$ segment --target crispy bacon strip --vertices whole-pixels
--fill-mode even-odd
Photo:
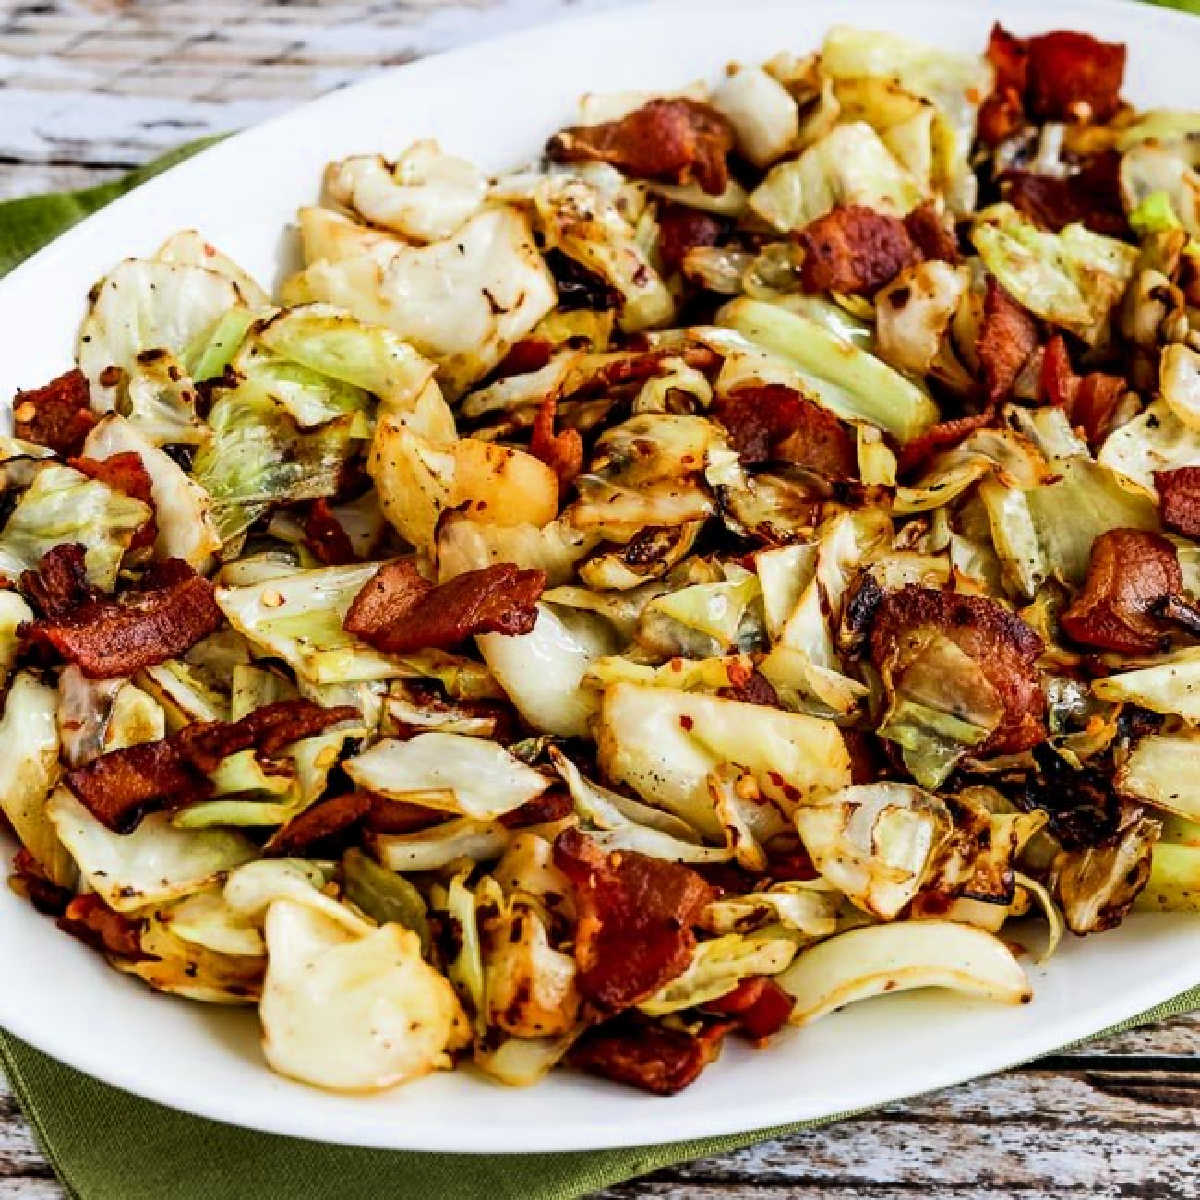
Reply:
[[[25,571],[20,576],[19,589],[35,610],[48,620],[62,619],[98,599],[98,594],[88,581],[85,563],[85,549],[82,545],[65,543],[54,547],[43,555],[36,570]]]
[[[1038,344],[1038,327],[1033,317],[1005,291],[994,277],[989,275],[986,281],[983,318],[976,346],[989,402],[995,405],[1007,397],[1021,369]]]
[[[784,1027],[795,1004],[795,999],[770,978],[760,976],[744,979],[732,991],[703,1005],[705,1011],[736,1019],[741,1030],[750,1038],[761,1041],[771,1036]]]
[[[716,216],[680,204],[664,203],[659,206],[657,217],[659,228],[659,252],[666,272],[671,273],[682,269],[688,251],[697,247],[710,247],[719,244],[728,226]]]
[[[570,127],[551,137],[546,146],[546,156],[556,162],[607,162],[636,177],[678,184],[698,183],[706,193],[717,195],[724,191],[728,180],[727,156],[735,142],[729,121],[708,105],[685,98],[658,98],[650,101],[619,120],[596,125]]]
[[[494,373],[498,379],[533,372],[542,368],[548,363],[555,348],[554,343],[545,338],[527,337],[515,343],[497,366]]]
[[[291,819],[271,836],[265,847],[266,853],[278,856],[297,856],[305,854],[312,846],[347,830],[361,822],[373,806],[373,795],[362,791],[352,791],[320,801]]]
[[[556,433],[554,429],[557,410],[557,397],[551,396],[539,405],[534,420],[530,448],[531,453],[551,468],[558,478],[561,489],[570,483],[582,472],[584,449],[581,435],[577,429],[569,428]]]
[[[57,917],[63,915],[74,894],[70,890],[59,886],[47,878],[40,865],[27,848],[21,847],[14,856],[13,865],[14,874],[9,881],[14,890],[25,897],[40,914]]]
[[[1154,476],[1162,521],[1166,528],[1190,538],[1200,538],[1200,467],[1184,467],[1173,470],[1156,472]]]
[[[363,820],[366,828],[375,833],[388,834],[404,834],[431,827],[451,819],[453,814],[412,803],[384,797],[370,793],[371,805]]]
[[[1124,378],[1094,371],[1081,378],[1074,372],[1066,345],[1061,335],[1055,334],[1045,346],[1039,382],[1039,392],[1044,400],[1064,408],[1073,425],[1082,428],[1091,447],[1097,447],[1111,432],[1119,404],[1129,388]]]
[[[713,890],[697,873],[684,866],[633,852],[607,854],[592,840],[573,827],[562,832],[554,843],[554,861],[572,883],[578,916],[575,949],[580,992],[601,1009],[612,1013],[636,1004],[682,973],[690,963],[696,942],[692,928],[714,896]]]
[[[103,953],[127,959],[145,958],[140,943],[141,921],[124,915],[110,908],[96,895],[90,893],[73,898],[58,921],[60,928]]]
[[[1091,157],[1077,173],[1064,176],[1045,175],[1022,171],[1006,171],[999,180],[1003,197],[1041,226],[1056,231],[1071,223],[1081,222],[1097,233],[1118,237],[1128,237],[1129,225],[1122,205],[1119,182],[1120,153],[1107,151]]]
[[[63,458],[79,453],[87,435],[98,420],[98,415],[91,410],[89,383],[81,371],[73,370],[60,376],[41,388],[28,391],[18,391],[13,406],[15,437],[46,446]]]
[[[752,464],[774,460],[792,462],[829,478],[852,479],[857,473],[856,447],[852,435],[836,416],[786,385],[769,384],[741,388],[720,398],[713,404],[712,415],[729,431],[730,441],[744,462]]]
[[[919,261],[920,255],[902,220],[860,205],[838,207],[807,225],[796,237],[805,254],[800,269],[801,288],[807,292],[838,292],[850,294],[870,294],[894,278],[899,271]]]
[[[219,628],[224,618],[214,599],[212,584],[180,560],[169,560],[164,569],[147,576],[147,590],[129,592],[116,599],[92,598],[78,606],[67,607],[51,594],[62,586],[63,556],[49,562],[50,553],[41,560],[40,572],[49,570],[49,582],[22,578],[26,590],[49,602],[56,615],[34,622],[27,631],[31,641],[52,647],[63,659],[77,664],[88,678],[119,678],[180,655],[205,636]]]
[[[674,1095],[693,1082],[705,1067],[719,1055],[723,1040],[730,1027],[727,1022],[710,1025],[695,1035],[658,1024],[621,1021],[598,1026],[586,1032],[571,1050],[567,1061],[578,1069],[662,1096]]]
[[[560,788],[552,788],[498,818],[500,823],[507,828],[518,828],[562,820],[575,810],[569,793]]]
[[[979,672],[995,691],[1004,708],[1001,723],[973,752],[978,755],[1016,753],[1045,739],[1045,702],[1036,661],[1043,648],[1042,640],[1032,628],[997,601],[982,596],[953,593],[911,585],[884,594],[874,614],[870,637],[870,658],[878,671],[920,643],[923,631],[929,630],[950,639],[978,665]]]
[[[1055,31],[1027,40],[1028,55],[1026,101],[1030,112],[1037,118],[1053,120],[1107,121],[1119,108],[1126,54],[1125,44],[1103,42],[1088,34],[1074,31]]]
[[[747,669],[736,664],[731,664],[728,670],[731,682],[730,686],[718,690],[717,695],[742,702],[774,707],[782,707],[777,691],[766,677],[758,669]]]
[[[358,561],[358,557],[348,536],[325,498],[320,498],[310,504],[304,518],[303,526],[306,545],[318,561],[329,566],[343,565]]]
[[[1020,131],[1025,123],[1024,98],[1027,84],[1028,52],[1026,42],[1010,34],[997,21],[992,25],[987,50],[987,56],[995,71],[995,82],[992,94],[986,98],[979,112],[978,127],[981,140],[993,147]]]
[[[1182,572],[1174,545],[1160,534],[1133,529],[1113,529],[1094,540],[1085,586],[1059,618],[1063,631],[1077,643],[1128,654],[1151,653],[1164,647],[1164,626],[1155,614],[1158,607],[1182,590]]]
[[[176,809],[206,798],[212,790],[207,774],[226,756],[252,747],[266,759],[278,754],[287,744],[319,733],[332,724],[357,717],[357,710],[347,707],[325,709],[309,701],[293,699],[262,707],[236,723],[213,722],[190,725],[169,738],[112,751],[66,772],[64,782],[98,821],[116,833],[130,832],[147,812],[163,808]]]
[[[991,424],[995,417],[995,407],[990,405],[982,411],[935,424],[902,447],[898,459],[898,470],[902,473],[907,473],[922,465],[936,454],[957,445],[972,433]]]
[[[528,633],[536,622],[536,601],[546,586],[545,572],[538,570],[521,570],[510,562],[464,573],[437,587],[422,577],[409,560],[397,560],[383,565],[355,598],[344,620],[345,629],[387,653],[406,653],[428,647],[449,648],[478,633],[494,632],[512,635]]]

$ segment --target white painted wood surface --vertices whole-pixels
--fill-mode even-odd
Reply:
[[[208,0],[0,0],[0,198],[98,183],[191,138],[248,124],[384,66],[563,14],[615,6],[620,0],[404,0]],[[609,1199],[751,1197],[757,1200],[896,1200],[905,1197],[969,1200],[1045,1200],[1075,1197],[1195,1200],[1200,1194],[1200,1016],[1125,1035],[1012,1072],[924,1097],[825,1129],[670,1170],[608,1191]],[[62,1194],[12,1098],[0,1090],[0,1200],[57,1200]]]

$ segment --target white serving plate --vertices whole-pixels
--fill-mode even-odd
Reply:
[[[113,1084],[167,1105],[255,1129],[341,1143],[393,1148],[497,1153],[574,1150],[644,1144],[737,1132],[874,1106],[1022,1062],[1123,1020],[1200,982],[1200,918],[1144,915],[1099,938],[1069,940],[1047,969],[1030,968],[1036,999],[1017,1010],[929,990],[852,1005],[806,1029],[787,1031],[764,1053],[733,1043],[694,1086],[669,1101],[565,1071],[528,1090],[505,1089],[470,1071],[444,1074],[373,1097],[326,1094],[270,1073],[259,1054],[254,1010],[222,1009],[159,996],[117,972],[0,887],[0,1025],[60,1060]],[[620,10],[522,33],[386,72],[235,137],[161,176],[84,222],[0,282],[0,328],[8,331],[0,361],[0,397],[41,383],[70,366],[75,325],[89,287],[119,256],[149,253],[173,230],[195,226],[266,284],[276,281],[295,207],[314,198],[325,161],[359,151],[399,152],[414,137],[436,135],[448,149],[496,169],[536,157],[546,134],[571,119],[579,92],[634,87],[668,88],[717,73],[728,59],[760,61],[781,48],[809,51],[833,22],[890,29],[954,48],[982,50],[994,15],[1021,34],[1053,27],[1082,29],[1131,45],[1126,93],[1137,102],[1200,108],[1200,21],[1145,5],[1113,2],[965,4],[960,0],[759,3],[752,0],[686,0]]]

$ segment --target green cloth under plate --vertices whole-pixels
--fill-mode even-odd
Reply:
[[[330,1145],[254,1132],[183,1114],[118,1090],[57,1062],[0,1030],[0,1057],[10,1084],[65,1188],[79,1200],[402,1200],[567,1200],[674,1163],[720,1154],[765,1139],[829,1123],[839,1117],[687,1142],[594,1152],[508,1156],[459,1155],[376,1150]],[[0,276],[75,223],[154,175],[212,143],[212,138],[189,144],[117,180],[82,191],[39,196],[0,203]],[[1105,1033],[1134,1027],[1200,1008],[1199,986]],[[1162,5],[1200,14],[1200,0],[1147,0]]]

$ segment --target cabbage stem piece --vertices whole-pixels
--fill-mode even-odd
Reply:
[[[1179,715],[1190,721],[1200,721],[1200,648],[1191,648],[1151,666],[1095,680],[1092,685],[1093,694],[1101,700],[1137,704],[1154,712]]]
[[[1142,738],[1117,773],[1116,786],[1121,793],[1144,801],[1156,807],[1188,820],[1200,820],[1200,772],[1196,769],[1200,761],[1200,731],[1186,730],[1171,734],[1151,734]]]
[[[727,303],[717,315],[720,323],[734,329],[760,347],[779,356],[795,367],[820,403],[844,419],[870,422],[906,443],[938,420],[938,409],[931,398],[880,359],[842,339],[808,317],[768,303],[742,298]]]
[[[1150,875],[1145,887],[1134,902],[1134,909],[1140,911],[1171,912],[1200,912],[1200,846],[1159,843],[1153,847]]]
[[[845,932],[800,953],[790,968],[777,977],[778,984],[797,999],[790,1023],[804,1025],[848,1003],[887,993],[929,987],[945,988],[1009,1004],[1027,1003],[1033,995],[1023,970],[1006,945],[996,937],[977,928],[943,920],[912,920],[892,924],[862,927]]]

